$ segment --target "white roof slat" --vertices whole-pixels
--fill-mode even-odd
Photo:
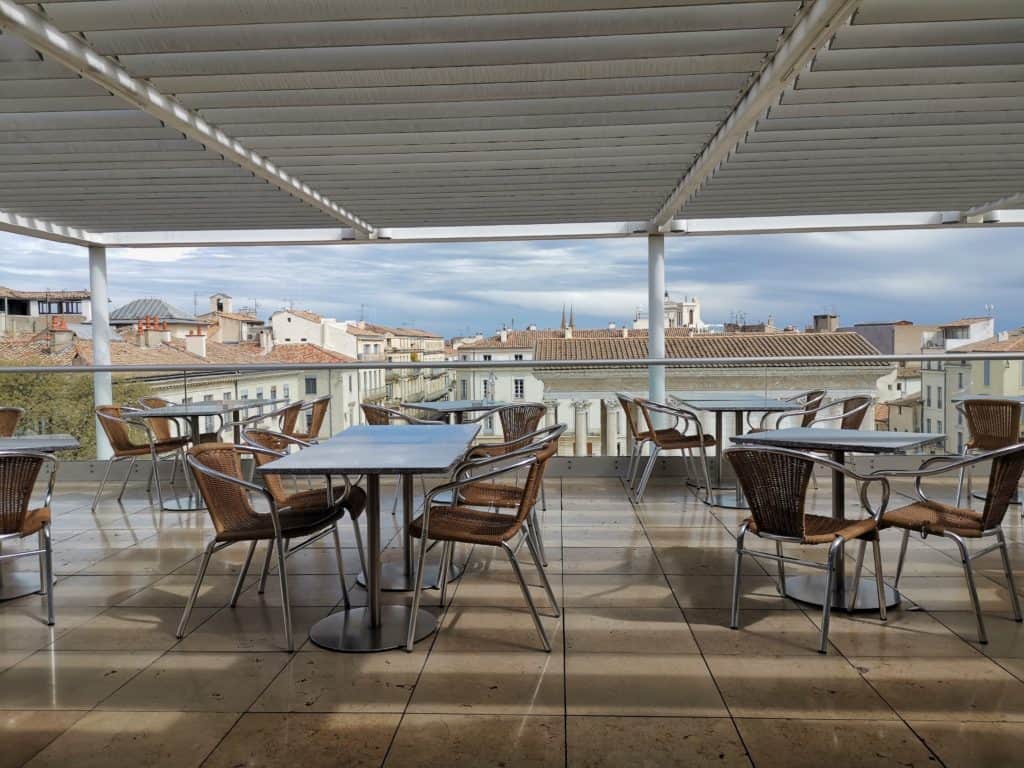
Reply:
[[[1001,64],[984,66],[935,66],[912,68],[891,67],[876,69],[856,69],[832,70],[817,68],[801,73],[796,80],[797,89],[840,89],[859,86],[871,87],[911,85],[934,85],[988,83],[1015,83],[1024,79],[1024,64]]]
[[[946,98],[856,101],[805,103],[786,103],[774,106],[769,111],[769,119],[872,116],[915,115],[966,112],[1019,112],[1024,105],[1024,101],[1019,97],[981,97],[977,98],[961,97],[957,98]]]
[[[856,21],[863,24],[888,24],[930,21],[965,21],[985,19],[1001,19],[1024,18],[1024,6],[1017,0],[972,0],[968,2],[961,0],[900,0],[896,3],[891,0],[865,0],[857,14]]]
[[[1024,60],[1024,43],[1005,44],[950,45],[934,46],[831,50],[819,55],[814,65],[814,70],[884,69],[889,68],[913,68],[1018,65]]]
[[[1001,18],[997,19],[938,22],[917,22],[878,24],[867,24],[858,19],[852,24],[838,31],[830,47],[831,51],[901,47],[946,46],[951,44],[962,45],[1010,43],[1024,42],[1024,15],[1019,19]]]
[[[823,88],[806,87],[801,83],[800,87],[786,91],[781,105],[874,102],[901,102],[898,107],[905,109],[905,102],[942,99],[946,100],[980,98],[1010,98],[1019,99],[1024,96],[1024,81],[1002,82],[973,82],[969,83],[945,82],[938,84],[920,84],[881,86],[876,85]],[[894,108],[896,104],[890,104],[890,109]]]

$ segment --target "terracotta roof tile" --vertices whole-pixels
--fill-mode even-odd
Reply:
[[[1006,338],[1001,340],[996,336],[956,348],[955,353],[966,352],[1019,352],[1024,351],[1024,332],[1016,332],[1011,334]]]

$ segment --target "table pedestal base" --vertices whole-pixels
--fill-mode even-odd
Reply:
[[[384,563],[381,568],[381,590],[389,592],[404,592],[413,591],[415,584],[415,574],[407,573],[403,563],[398,562]],[[423,579],[423,589],[436,588],[439,584],[439,575],[440,567],[438,563],[426,563]],[[449,576],[449,583],[457,580],[463,573],[464,567],[453,561]],[[360,572],[355,583],[365,588],[366,584],[364,574]]]
[[[714,490],[707,496],[711,506],[730,509],[738,509],[740,510],[749,508],[743,496],[738,491],[732,490]]]
[[[381,606],[381,626],[370,627],[370,613],[368,607],[355,607],[335,613],[321,620],[312,626],[309,633],[310,640],[316,645],[329,650],[344,652],[370,652],[391,650],[405,647],[412,606],[396,605]],[[421,608],[417,615],[416,641],[422,640],[437,630],[438,620],[434,614]]]
[[[0,601],[6,601],[40,592],[40,580],[38,572],[26,571],[13,571],[5,569],[0,580]]]
[[[821,607],[825,584],[825,574],[808,574],[787,577],[785,581],[786,585],[786,597],[803,603]],[[861,579],[856,609],[857,612],[878,610],[877,590],[873,575],[863,575]],[[900,598],[898,591],[886,586],[885,590],[886,608],[899,606]],[[849,604],[851,583],[847,582],[846,605],[838,605],[833,591],[833,609],[846,610]]]
[[[163,506],[159,509],[166,512],[187,512],[204,511],[206,508],[201,496],[196,495],[168,496],[163,496]],[[157,506],[160,506],[154,493],[153,499]]]

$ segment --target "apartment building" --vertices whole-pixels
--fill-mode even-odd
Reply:
[[[46,330],[52,318],[59,317],[69,325],[73,325],[88,322],[91,316],[90,293],[86,291],[23,291],[0,286],[0,336],[15,336],[19,334],[35,333]]]

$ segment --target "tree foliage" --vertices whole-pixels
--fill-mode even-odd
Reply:
[[[22,407],[25,411],[16,434],[65,433],[73,435],[80,443],[80,448],[73,457],[88,459],[96,457],[96,439],[93,394],[92,373],[33,374],[29,373],[0,374],[0,405]],[[114,403],[136,404],[139,398],[152,394],[149,385],[134,379],[115,377],[113,384]],[[0,367],[13,366],[25,364],[0,361]]]

